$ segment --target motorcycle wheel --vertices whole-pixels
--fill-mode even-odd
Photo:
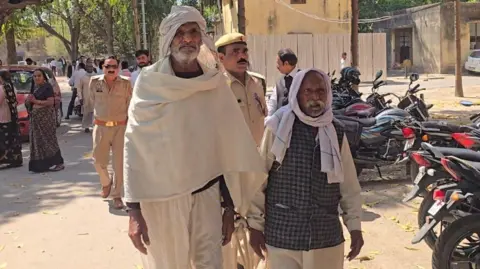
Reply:
[[[456,250],[458,246],[463,240],[468,238],[472,233],[480,233],[480,215],[475,214],[468,216],[459,219],[450,224],[448,228],[441,234],[435,247],[432,256],[432,269],[448,269],[459,268],[458,265],[454,266],[451,264],[453,256],[457,256],[462,253]],[[479,263],[478,259],[478,253],[469,259],[475,259],[478,267]],[[462,262],[466,259],[469,260],[468,257],[463,257]]]
[[[421,228],[426,222],[426,218],[428,215],[428,211],[435,202],[433,198],[433,192],[426,192],[424,196],[424,198],[421,204],[420,205],[417,216],[417,220],[419,228]],[[424,239],[425,243],[433,250],[438,239],[438,236],[434,230],[430,230],[425,236]],[[441,227],[445,227],[445,223],[443,222],[439,224],[443,226]]]

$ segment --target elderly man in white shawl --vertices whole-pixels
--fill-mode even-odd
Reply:
[[[229,242],[233,230],[234,210],[241,215],[245,216],[254,195],[261,187],[267,175],[262,160],[233,94],[227,85],[225,76],[215,68],[216,63],[211,52],[214,50],[213,41],[205,34],[206,22],[194,7],[173,6],[170,14],[162,21],[160,28],[162,38],[161,53],[165,56],[156,63],[143,69],[136,82],[129,110],[129,118],[125,138],[125,198],[130,218],[129,235],[135,247],[143,254],[144,267],[150,269],[222,269],[222,254],[221,247]]]
[[[250,242],[255,252],[263,258],[263,251],[268,252],[267,263],[271,269],[343,269],[344,251],[344,239],[338,211],[339,204],[343,212],[343,221],[351,234],[351,245],[347,257],[350,261],[358,255],[363,245],[361,229],[361,191],[348,142],[340,122],[334,120],[331,108],[332,96],[328,75],[316,69],[308,69],[296,74],[289,93],[289,104],[280,109],[266,121],[266,128],[260,151],[266,161],[266,167],[269,171],[269,176],[262,191],[258,192],[247,217],[250,228]]]

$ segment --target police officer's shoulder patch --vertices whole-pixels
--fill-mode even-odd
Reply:
[[[122,80],[129,81],[130,79],[131,78],[121,75],[119,75],[119,78]]]
[[[94,75],[96,76],[92,76],[91,79],[92,80],[98,80],[104,76],[102,75]]]

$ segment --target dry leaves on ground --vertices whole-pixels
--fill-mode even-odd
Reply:
[[[5,262],[0,264],[0,269],[5,269],[7,267],[7,263]]]
[[[50,215],[57,215],[60,213],[56,211],[46,210],[41,212],[43,213],[41,214]]]
[[[420,249],[410,247],[406,247],[406,245],[404,248],[411,251],[417,251]]]
[[[0,245],[0,252],[4,250],[3,249],[5,248],[5,245]]]

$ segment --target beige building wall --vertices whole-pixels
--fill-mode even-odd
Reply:
[[[247,34],[273,34],[310,33],[314,34],[329,33],[350,33],[350,24],[346,23],[341,24],[327,22],[309,17],[272,0],[245,0],[245,5],[246,27]],[[305,4],[291,4],[295,0],[280,0],[286,3],[296,10],[322,18],[327,18],[333,20],[349,20],[351,17],[351,0],[338,0],[334,1],[318,0],[305,0]],[[225,33],[238,32],[238,4],[237,0],[225,0],[223,6],[223,16]]]

